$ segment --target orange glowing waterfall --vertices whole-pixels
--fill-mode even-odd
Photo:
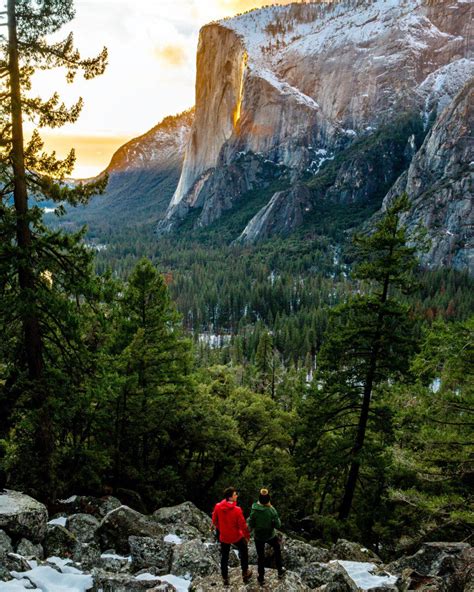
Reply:
[[[247,52],[244,52],[241,64],[240,73],[240,82],[238,96],[236,105],[233,112],[233,123],[235,129],[237,126],[241,116],[241,112],[243,92],[245,71],[247,66],[248,56]]]

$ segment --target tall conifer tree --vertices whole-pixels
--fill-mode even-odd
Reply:
[[[384,381],[406,370],[413,343],[413,324],[409,317],[407,305],[402,303],[399,294],[410,290],[413,282],[412,271],[416,264],[415,247],[409,246],[406,229],[402,223],[402,215],[409,207],[407,196],[402,196],[393,202],[376,225],[374,232],[354,238],[357,261],[353,277],[360,282],[361,292],[350,299],[348,303],[337,308],[319,359],[322,380],[324,385],[323,396],[328,403],[321,409],[334,421],[344,425],[344,437],[347,443],[348,430],[355,428],[349,455],[349,467],[339,514],[340,519],[346,519],[350,512],[362,462],[364,446],[374,392]],[[339,421],[352,413],[352,420]]]
[[[82,106],[82,98],[70,108],[61,103],[56,92],[47,100],[29,96],[34,71],[65,67],[68,82],[72,82],[76,73],[81,70],[87,79],[103,73],[108,55],[105,49],[95,58],[84,60],[74,46],[72,35],[59,42],[49,44],[47,37],[56,32],[74,17],[73,0],[8,0],[6,13],[8,34],[1,46],[0,63],[0,120],[1,132],[0,155],[0,178],[2,185],[0,195],[0,279],[3,298],[0,310],[0,324],[10,344],[5,365],[6,385],[2,396],[4,409],[11,409],[20,392],[24,403],[36,412],[35,425],[30,428],[35,434],[35,449],[44,486],[39,494],[47,498],[53,486],[52,459],[54,446],[53,429],[49,405],[51,372],[54,362],[51,352],[54,343],[68,347],[67,335],[72,329],[66,318],[54,316],[59,308],[67,309],[71,294],[78,298],[84,287],[84,278],[90,270],[90,257],[79,244],[80,238],[50,231],[42,225],[41,209],[31,202],[47,199],[57,202],[85,203],[92,194],[103,191],[107,179],[71,188],[63,180],[71,173],[75,158],[73,149],[63,161],[45,152],[39,132],[35,129],[29,142],[25,142],[23,124],[28,119],[38,127],[57,127],[77,120]]]

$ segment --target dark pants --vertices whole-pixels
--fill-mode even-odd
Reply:
[[[275,536],[275,537],[267,541],[263,541],[255,540],[255,544],[258,558],[258,577],[262,580],[264,576],[265,552],[265,545],[268,544],[273,548],[276,566],[279,574],[281,573],[283,568],[282,563],[281,548],[279,538]]]
[[[232,544],[238,549],[242,572],[242,573],[246,573],[248,570],[248,547],[246,539],[242,538],[237,542]],[[228,578],[228,563],[230,550],[232,545],[227,543],[221,543],[221,573],[223,578]]]

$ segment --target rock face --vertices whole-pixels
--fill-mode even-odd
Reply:
[[[360,138],[368,137],[404,113],[411,113],[422,118],[427,126],[449,107],[454,97],[474,73],[470,30],[472,5],[462,0],[430,2],[424,0],[351,2],[345,0],[335,3],[305,3],[269,7],[205,26],[201,31],[198,49],[195,118],[188,142],[180,181],[163,219],[158,225],[158,234],[171,231],[193,210],[197,211],[195,226],[212,224],[227,210],[234,208],[249,187],[249,182],[233,181],[230,169],[243,154],[250,158],[256,154],[287,171],[291,180],[307,182],[308,175],[316,177],[324,171],[323,162],[344,151]],[[302,223],[312,209],[311,200],[300,188],[274,194],[269,202],[248,224],[240,239],[250,242],[275,234],[286,234]],[[331,186],[325,187],[325,197],[340,204],[371,198],[384,181],[377,177],[364,155],[345,162]],[[402,171],[388,169],[401,154],[389,153],[379,169],[391,184]],[[254,169],[252,189],[264,187],[262,176]],[[406,154],[406,169],[418,147],[412,146]],[[460,266],[466,266],[465,255],[460,255]],[[439,180],[436,172],[430,181]]]
[[[241,242],[250,243],[267,238],[274,234],[286,235],[302,224],[306,213],[312,210],[311,192],[306,185],[299,183],[289,190],[277,192],[273,195],[269,203],[262,208],[249,222],[237,241]]]
[[[125,506],[112,510],[103,518],[98,534],[103,550],[112,546],[128,556],[118,555],[110,550],[102,552],[97,542],[80,542],[95,532],[96,521],[91,514],[72,514],[65,520],[66,528],[59,524],[48,524],[46,534],[41,542],[45,550],[46,561],[41,559],[42,549],[40,544],[35,545],[28,539],[14,540],[0,529],[0,590],[4,581],[9,582],[5,589],[30,589],[31,582],[41,589],[67,590],[71,589],[110,592],[130,592],[134,591],[161,592],[186,589],[201,592],[224,590],[220,569],[219,545],[211,540],[208,516],[191,503],[187,502],[177,506],[161,508],[152,516],[143,515]],[[248,584],[243,583],[238,559],[233,551],[230,556],[230,585],[224,589],[230,592],[305,592],[311,590],[330,592],[388,591],[423,590],[427,592],[472,592],[473,549],[468,543],[425,543],[415,555],[402,558],[386,566],[379,565],[380,559],[359,544],[341,539],[329,550],[285,536],[283,542],[283,561],[287,572],[283,579],[278,578],[269,552],[267,559],[264,586],[257,583],[256,557],[254,543],[249,546],[249,558],[253,576]],[[195,536],[185,541],[170,533],[177,528]],[[92,507],[100,506],[100,500],[89,499]],[[74,513],[78,506],[70,506],[69,510]],[[27,562],[33,556],[36,562]]]
[[[99,520],[93,516],[88,514],[74,514],[68,517],[66,524],[67,529],[71,531],[76,537],[78,541],[85,543],[91,542],[95,540],[95,534],[100,524]]]
[[[172,565],[172,573],[183,576],[190,573],[199,576],[205,576],[219,572],[219,554],[216,548],[210,547],[204,543],[198,540],[194,540],[176,546],[173,552]]]
[[[0,494],[0,529],[4,530],[8,535],[14,539],[19,539],[23,537],[33,542],[40,542],[44,537],[46,530],[48,515],[46,507],[44,505],[30,497],[19,492],[7,490],[5,493]]]
[[[212,522],[209,516],[200,510],[191,502],[185,502],[179,505],[170,507],[164,507],[157,510],[153,513],[153,517],[162,524],[180,525],[184,526],[184,525],[193,527],[205,537],[209,537],[210,530]]]
[[[121,504],[120,500],[112,496],[107,496],[99,498],[91,496],[82,496],[74,495],[69,498],[62,500],[58,500],[55,508],[58,513],[64,513],[69,515],[74,514],[86,514],[94,516],[99,519],[103,518],[107,513],[114,509],[118,508]]]
[[[472,78],[449,104],[440,115],[408,169],[397,182],[384,201],[385,206],[397,195],[406,190],[412,202],[412,207],[406,218],[408,225],[413,228],[420,223],[427,227],[431,245],[429,252],[421,256],[425,263],[436,267],[445,266],[469,270],[474,274],[474,249],[472,229],[474,222],[474,170],[472,129],[474,129],[474,78]]]
[[[172,553],[173,555],[173,545],[165,542],[161,539],[149,537],[145,537],[129,536],[129,542],[133,568],[140,569],[151,566],[157,568],[162,574],[166,574],[170,572]]]
[[[108,513],[102,521],[97,532],[103,548],[107,549],[111,548],[120,553],[129,553],[129,545],[128,538],[133,535],[138,536],[163,537],[164,531],[163,527],[154,520],[126,506],[120,506],[120,507]]]
[[[86,207],[79,207],[67,212],[66,220],[77,223],[90,223],[93,229],[95,223],[123,226],[129,218],[135,223],[157,220],[167,207],[179,180],[186,145],[194,117],[194,110],[192,109],[175,116],[167,117],[156,126],[143,135],[133,139],[116,151],[104,172],[110,176],[106,191],[103,195],[94,197]],[[129,217],[132,210],[133,216]]]

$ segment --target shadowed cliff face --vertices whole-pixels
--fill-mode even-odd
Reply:
[[[158,231],[169,231],[195,207],[203,209],[195,224],[202,227],[214,221],[225,211],[231,208],[247,190],[258,188],[258,183],[264,176],[255,171],[251,182],[244,179],[230,186],[229,168],[243,154],[257,154],[259,158],[289,169],[292,181],[319,174],[321,153],[330,158],[359,139],[368,136],[406,112],[422,115],[427,124],[441,112],[472,74],[472,4],[461,0],[426,2],[419,0],[363,0],[356,2],[299,4],[270,7],[206,26],[201,30],[197,59],[196,114],[178,187]],[[265,228],[265,235],[280,227],[270,219],[279,204],[290,209],[291,193],[274,201],[265,211],[265,224],[254,224],[251,240],[258,240],[258,228]],[[338,177],[340,183],[327,192],[332,200],[342,203],[346,199],[338,189],[354,176],[353,170],[346,169]],[[371,169],[355,158],[359,173]],[[295,219],[304,219],[305,206]]]
[[[129,223],[134,224],[153,221],[165,212],[179,180],[186,146],[194,118],[194,110],[192,109],[175,116],[167,117],[161,122],[142,136],[133,139],[115,152],[105,172],[110,176],[105,194],[93,197],[87,207],[79,207],[69,210],[64,221],[80,224],[88,223],[93,231],[95,225],[118,226],[125,226]]]
[[[397,182],[384,200],[384,209],[397,194],[406,191],[410,197],[413,205],[411,211],[406,217],[406,221],[413,230],[420,223],[428,228],[428,235],[431,240],[430,250],[421,257],[425,264],[435,267],[444,266],[467,269],[474,275],[474,247],[472,233],[474,222],[474,169],[473,156],[474,148],[472,134],[474,127],[474,78],[472,78],[441,114],[408,169]]]

